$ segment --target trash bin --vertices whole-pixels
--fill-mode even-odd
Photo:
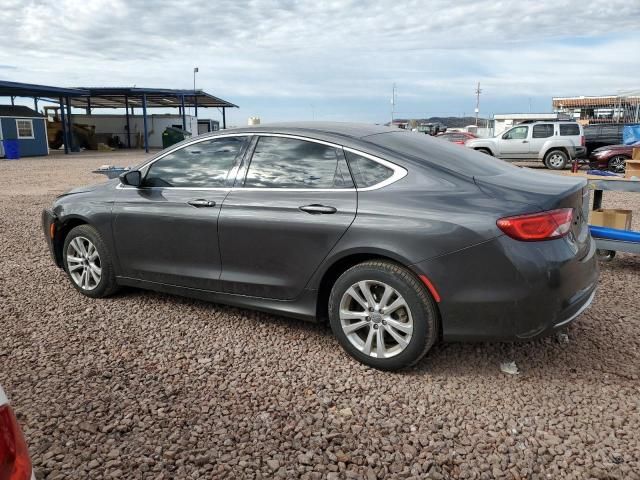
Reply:
[[[191,137],[191,133],[187,131],[180,128],[170,126],[165,129],[162,135],[162,140],[163,148],[166,148],[179,142]]]
[[[6,160],[16,160],[20,159],[19,147],[19,143],[17,139],[2,139]]]

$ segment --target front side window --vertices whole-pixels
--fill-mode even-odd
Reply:
[[[34,138],[33,125],[32,120],[24,120],[18,119],[17,121],[16,119],[17,135],[18,139],[26,138],[31,139],[29,138]]]
[[[526,139],[528,132],[528,126],[519,126],[514,128],[513,128],[503,135],[502,139]]]
[[[247,188],[281,188],[320,189],[353,188],[353,183],[341,150],[327,145],[293,138],[264,136],[259,138],[250,163],[244,185]]]
[[[147,172],[144,182],[144,187],[215,188],[225,187],[227,176],[234,165],[245,141],[244,137],[226,137],[209,140],[188,145],[183,147],[153,163]]]
[[[538,125],[534,125],[532,131],[532,138],[547,138],[553,136],[554,132],[554,128],[553,124],[540,124]]]
[[[368,158],[349,151],[345,151],[357,188],[366,188],[380,183],[386,180],[392,176],[394,172],[393,170],[375,161]]]
[[[562,136],[579,136],[580,134],[580,129],[577,123],[568,123],[566,124],[560,124],[559,129],[561,137]]]

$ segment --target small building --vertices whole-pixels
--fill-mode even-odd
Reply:
[[[598,123],[596,124],[637,123],[640,119],[640,92],[629,92],[625,94],[597,96],[557,97],[552,97],[552,103],[554,111],[568,114],[583,124]]]
[[[553,113],[526,113],[504,114],[496,114],[493,116],[494,124],[493,135],[499,135],[514,126],[525,121],[548,121],[567,120],[572,119],[568,115],[558,112]]]
[[[34,110],[25,106],[0,105],[0,157],[5,157],[5,150],[2,140],[17,140],[19,153],[20,157],[41,156],[45,156],[49,154],[47,131],[45,117]]]

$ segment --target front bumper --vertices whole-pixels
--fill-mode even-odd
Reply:
[[[57,217],[53,211],[48,209],[42,210],[41,220],[45,241],[48,247],[51,256],[58,266],[60,266],[61,262],[56,253],[56,232],[58,231],[59,225]]]
[[[588,249],[577,256],[564,239],[541,242],[520,242],[503,236],[476,246],[413,265],[414,270],[427,276],[436,288],[441,298],[439,305],[442,321],[443,339],[449,341],[508,341],[531,339],[564,327],[577,318],[592,302],[597,285],[598,269],[595,253],[596,249],[594,240],[589,237]]]

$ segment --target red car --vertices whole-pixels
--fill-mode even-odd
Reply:
[[[625,162],[632,158],[632,151],[634,147],[638,148],[640,147],[640,143],[637,143],[633,145],[611,145],[598,148],[593,151],[592,152],[589,157],[589,163],[590,167],[604,170],[608,170],[617,173],[625,173]]]
[[[441,138],[450,142],[455,143],[460,145],[464,145],[466,141],[472,139],[477,138],[477,135],[467,132],[448,132],[437,136],[437,138]]]
[[[6,394],[0,385],[0,480],[32,480],[34,479],[30,457],[22,432],[15,416],[10,406]]]

